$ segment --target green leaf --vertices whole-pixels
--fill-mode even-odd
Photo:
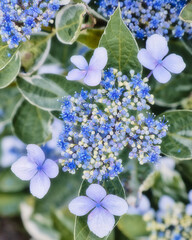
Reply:
[[[54,227],[57,229],[61,236],[61,239],[59,240],[69,240],[73,239],[73,232],[75,220],[74,214],[73,216],[69,211],[68,208],[63,208],[65,209],[55,210],[54,210],[52,214],[52,218],[54,223]]]
[[[146,223],[143,219],[142,216],[138,215],[124,215],[120,220],[117,226],[118,226],[119,230],[127,237],[130,239],[135,240],[137,237],[146,236],[150,233],[147,232],[147,227]]]
[[[21,139],[24,143],[30,144],[31,143],[36,144],[40,144],[45,142],[49,140],[51,136],[50,126],[51,122],[51,117],[49,113],[42,110],[32,105],[26,101],[24,100],[20,106],[18,108],[13,118],[12,122],[13,130],[17,137]]]
[[[144,191],[147,191],[154,186],[155,183],[157,178],[161,175],[160,174],[158,171],[153,171],[155,172],[150,173],[140,186],[139,188],[139,192],[140,196]]]
[[[163,195],[167,195],[171,197],[177,201],[187,201],[187,193],[185,185],[181,176],[177,171],[173,170],[166,169],[167,172],[161,172],[161,174],[157,175],[157,178],[156,178],[153,186],[152,189],[153,194],[156,199],[161,199],[159,198]]]
[[[0,89],[7,87],[12,81],[14,81],[20,70],[21,62],[19,54],[16,54],[7,65],[7,66],[0,71]]]
[[[43,199],[44,200],[36,200],[35,208],[35,212],[40,213],[46,213],[50,212],[50,209],[61,208],[65,207],[71,200],[73,198],[78,194],[79,184],[81,180],[81,174],[79,174],[73,175],[69,173],[65,173],[61,170],[59,176],[57,176],[57,178],[51,180],[51,186],[49,191]]]
[[[58,13],[56,17],[56,34],[59,40],[60,41],[65,44],[71,44],[76,41],[80,33],[81,26],[83,21],[83,17],[86,11],[86,8],[84,4],[78,4],[74,5],[68,5],[62,8]]]
[[[28,186],[28,182],[23,181],[18,178],[12,173],[10,169],[5,169],[2,171],[0,171],[0,192],[5,192],[3,193],[12,192],[18,192],[24,189],[25,189],[26,186]]]
[[[4,89],[0,89],[0,99],[2,114],[0,116],[0,122],[6,123],[10,121],[12,117],[12,115],[18,102],[19,102],[22,96],[21,95],[17,88],[14,86],[10,86]]]
[[[161,151],[166,155],[180,160],[188,160],[192,159],[192,111],[186,110],[172,110],[174,111],[169,111],[162,114],[168,122],[169,126],[167,136],[163,139],[161,147]]]
[[[18,88],[26,99],[33,104],[43,109],[48,110],[60,110],[61,108],[61,102],[58,102],[58,100],[62,100],[62,97],[73,94],[77,91],[78,92],[79,91],[80,92],[83,86],[80,82],[77,81],[69,82],[64,76],[52,74],[43,74],[45,75],[37,76],[33,76],[30,78],[18,78],[17,81]],[[85,87],[83,88],[87,89],[89,88]]]
[[[192,23],[192,2],[191,2],[187,4],[182,10],[179,17],[180,17],[180,19],[186,22]]]
[[[67,70],[71,64],[70,60],[71,56],[76,55],[78,55],[80,50],[82,46],[80,43],[76,42],[75,42],[71,45],[67,45],[63,44],[58,40],[56,36],[52,38],[51,50],[50,51],[50,56],[53,60],[54,61],[59,64],[65,69],[65,70],[67,74]]]
[[[19,193],[15,194],[9,193],[0,193],[0,216],[14,216],[19,214],[19,207],[22,201],[25,199],[26,195],[24,194]]]
[[[34,214],[34,206],[33,208],[34,203],[33,203],[32,199],[28,198],[27,201],[23,202],[20,207],[21,211],[21,215],[22,221],[26,230],[33,238],[33,239],[40,240],[61,240],[60,237],[60,235],[53,227],[52,219],[49,216],[41,214]]]
[[[182,176],[182,177],[185,182],[187,189],[191,189],[192,183],[192,177],[191,179],[192,173],[192,160],[188,160],[186,161],[180,161],[177,165],[176,167],[178,171]]]
[[[154,79],[153,78],[151,82],[152,86],[152,93],[155,97],[155,103],[158,105],[168,107],[175,107],[181,104],[182,100],[189,96],[192,90],[192,70],[191,66],[192,50],[192,46],[189,40],[185,40],[183,39],[181,40],[170,40],[169,43],[170,52],[176,53],[177,54],[183,57],[184,61],[186,64],[186,69],[180,74],[173,74],[171,79],[168,83],[164,84],[159,83]],[[174,95],[173,92],[173,88],[174,90]]]
[[[151,190],[157,202],[162,195],[167,195],[178,201],[183,201],[187,200],[187,194],[185,185],[181,176],[178,172],[173,169],[165,168],[161,168],[157,171],[155,171],[150,174],[144,181],[141,185],[139,189],[139,193],[140,195],[145,191]]]
[[[21,48],[20,50],[21,56],[21,60],[22,66],[24,70],[28,75],[34,72],[40,68],[40,67],[45,61],[49,53],[51,45],[51,39],[49,35],[45,33],[39,33],[31,36],[30,40],[23,43]]]
[[[99,42],[104,31],[103,29],[87,29],[83,31],[82,31],[77,40],[78,41],[88,47],[92,49],[94,49],[98,47],[99,43]]]
[[[76,216],[75,227],[74,236],[74,240],[97,240],[102,239],[100,238],[99,238],[90,231],[87,224],[87,216],[80,217]],[[107,192],[107,194],[113,194],[118,196],[122,198],[125,198],[125,195],[124,190],[119,179],[119,178],[116,177],[114,180],[112,180],[104,182],[103,186]],[[89,186],[90,185],[87,181],[83,181],[81,186],[80,189],[79,196],[85,196],[86,194],[86,190]],[[116,223],[116,225],[119,220],[119,217],[115,217]],[[108,239],[109,236],[105,236],[107,237],[102,238],[104,240]]]
[[[12,59],[18,50],[18,48],[14,48],[10,49],[8,45],[7,44],[7,43],[1,41],[1,38],[0,41],[0,70],[1,70],[6,67],[6,66]]]
[[[121,12],[119,8],[117,8],[117,9],[111,17],[106,28],[102,37],[101,38],[99,45],[100,47],[104,47],[107,49],[108,55],[108,62],[107,67],[112,67],[117,69],[123,73],[129,75],[130,70],[134,70],[137,73],[142,71],[142,67],[137,58],[138,51],[139,49],[137,44],[132,34],[125,24],[124,23],[121,17]]]

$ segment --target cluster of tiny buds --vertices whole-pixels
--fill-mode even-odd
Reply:
[[[2,0],[0,3],[0,32],[1,38],[3,42],[7,42],[10,48],[18,47],[19,43],[23,41],[24,42],[29,39],[31,34],[37,32],[41,31],[42,24],[47,27],[49,23],[52,23],[55,16],[56,11],[59,10],[60,4],[59,0],[44,0],[46,1],[40,0]]]
[[[146,213],[144,216],[144,220],[146,221],[147,225],[147,230],[151,233],[148,238],[150,240],[184,240],[191,239],[192,235],[192,216],[188,215],[185,211],[185,206],[181,203],[174,203],[174,205],[163,211],[164,210],[158,210],[156,214],[155,215],[150,212]]]
[[[168,38],[171,35],[176,38],[180,38],[186,33],[190,39],[192,35],[192,24],[188,23],[184,23],[183,21],[179,20],[179,15],[182,9],[190,0],[127,0],[126,1],[120,0],[121,1],[113,0],[115,1],[107,0],[99,0],[99,7],[98,11],[106,17],[108,17],[113,14],[113,13],[120,3],[122,13],[122,17],[125,23],[134,34],[137,39],[143,39],[148,37],[156,33],[163,35]]]
[[[63,99],[62,110],[62,118],[64,122],[64,128],[58,143],[62,150],[62,158],[60,161],[63,166],[63,170],[75,173],[78,168],[83,168],[83,177],[90,182],[94,180],[102,181],[107,178],[113,178],[123,171],[122,161],[119,157],[119,153],[126,147],[132,148],[129,154],[130,158],[138,159],[141,164],[148,162],[156,163],[159,159],[161,139],[166,135],[167,125],[162,119],[156,120],[154,115],[149,113],[150,105],[154,103],[153,96],[149,93],[150,89],[147,83],[148,79],[142,79],[140,74],[135,75],[134,71],[130,71],[131,79],[112,68],[104,71],[100,89],[93,89],[89,91],[83,90],[79,93],[75,93],[74,96],[69,96]]]

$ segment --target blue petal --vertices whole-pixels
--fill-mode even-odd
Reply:
[[[188,194],[189,201],[192,203],[192,190],[190,190]]]
[[[153,70],[153,74],[156,80],[161,83],[166,83],[171,79],[171,75],[169,71],[168,71],[163,67],[160,65],[159,65]]]
[[[88,66],[88,64],[86,60],[83,56],[79,55],[75,55],[71,57],[70,60],[75,66],[81,70],[85,70]]]
[[[84,78],[87,72],[88,71],[83,71],[78,69],[74,69],[70,71],[66,77],[67,81],[68,80],[76,81],[74,80],[80,80]]]
[[[90,230],[91,231],[97,236],[101,238],[102,238],[106,236],[113,230],[115,223],[115,219],[113,215],[103,208],[101,207],[96,207],[88,216],[88,226]]]
[[[48,176],[42,171],[38,171],[36,175],[31,179],[30,184],[30,191],[32,195],[40,199],[44,197],[48,191],[50,187],[50,180]]]
[[[47,159],[43,165],[43,170],[47,175],[49,178],[54,178],[58,175],[59,171],[59,167],[58,166],[53,160]]]
[[[23,156],[14,163],[11,168],[12,172],[19,178],[22,180],[31,180],[31,179],[37,172],[37,164],[29,160],[27,156]]]
[[[28,144],[26,148],[27,150],[27,154],[30,160],[35,162],[36,164],[41,165],[42,165],[45,159],[45,157],[44,153],[39,146],[38,146],[34,144],[29,144],[29,146]]]
[[[93,201],[89,198],[85,196],[80,196],[74,199],[70,202],[69,207],[70,212],[78,216],[83,216],[87,214],[89,212],[96,206],[96,202]]]
[[[169,51],[167,42],[165,38],[165,37],[162,36],[158,34],[155,34],[153,35],[147,39],[146,44],[146,48],[148,52],[149,52],[151,56],[157,60],[161,60],[167,55],[168,51]]]
[[[106,192],[104,188],[101,185],[97,184],[92,184],[87,188],[86,193],[86,195],[90,198],[97,202],[99,202],[106,196]]]
[[[89,86],[98,86],[96,85],[100,84],[101,80],[101,71],[99,70],[89,70],[85,78],[84,79],[84,83],[88,85]]]
[[[137,56],[140,63],[145,67],[151,70],[152,70],[156,67],[157,63],[157,60],[154,59],[146,49],[141,49],[138,54]]]
[[[115,195],[110,194],[106,196],[101,203],[102,206],[106,209],[113,215],[120,216],[126,213],[127,213],[128,209],[128,205],[126,201],[122,198],[119,197]]]
[[[163,61],[163,64],[162,65],[169,71],[173,73],[178,74],[180,73],[185,69],[186,65],[184,62],[182,57],[178,55],[174,54],[172,54],[168,55]]]
[[[161,197],[158,204],[160,210],[165,211],[170,208],[172,208],[175,203],[175,201],[170,197],[166,195],[165,195]]]
[[[100,48],[96,48],[92,57],[89,64],[89,69],[92,70],[103,70],[107,63],[108,59],[107,50],[103,47],[98,47]]]
[[[186,207],[186,214],[190,216],[192,216],[192,204],[188,204]]]

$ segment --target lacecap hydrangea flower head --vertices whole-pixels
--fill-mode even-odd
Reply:
[[[144,39],[156,33],[167,37],[172,36],[176,38],[181,38],[186,34],[190,39],[192,35],[192,24],[183,22],[179,19],[179,15],[183,7],[190,1],[188,0],[119,0],[99,0],[99,6],[98,10],[103,16],[107,18],[112,15],[119,4],[122,12],[122,17],[125,23],[134,34],[136,38],[140,39]]]
[[[164,119],[155,119],[155,116],[149,112],[151,104],[155,103],[153,97],[150,93],[150,88],[147,83],[147,78],[142,79],[141,75],[132,71],[129,77],[125,75],[113,68],[108,69],[102,72],[101,78],[101,72],[106,63],[106,51],[104,48],[96,49],[89,65],[85,62],[88,67],[85,71],[83,58],[83,63],[82,70],[74,70],[79,72],[79,79],[75,71],[74,80],[85,78],[90,74],[92,83],[88,85],[97,85],[100,81],[101,89],[84,90],[71,96],[63,98],[62,111],[61,116],[64,122],[64,127],[58,143],[62,150],[62,157],[59,162],[63,165],[63,171],[68,171],[73,174],[79,169],[83,168],[83,178],[91,182],[95,180],[100,181],[107,179],[112,179],[123,171],[122,159],[119,158],[119,153],[125,148],[130,148],[129,158],[137,160],[142,164],[148,162],[157,163],[160,156],[160,146],[162,138],[166,136],[167,126]],[[96,84],[94,84],[94,74],[96,70],[98,73],[95,78]],[[75,60],[81,60],[76,55]],[[95,57],[99,51],[99,57]],[[79,69],[81,69],[79,62],[78,64]],[[72,76],[70,72],[68,76]]]
[[[191,203],[185,206],[183,203],[179,202],[175,202],[175,200],[170,197],[165,195],[166,196],[162,196],[159,200],[158,207],[158,211],[153,214],[149,212],[144,215],[144,220],[145,220],[147,224],[147,228],[150,233],[148,237],[149,240],[169,240],[171,239],[176,240],[186,240],[191,239],[192,235],[192,212],[190,211],[189,211],[188,207]],[[189,193],[189,201],[191,202],[191,190]]]
[[[1,38],[3,42],[7,42],[10,48],[13,48],[18,46],[20,42],[25,41],[29,38],[32,33],[37,32],[41,30],[42,25],[47,26],[52,20],[55,16],[56,11],[58,11],[60,6],[60,0],[48,0],[44,1],[40,0],[2,0],[0,3],[0,32]]]

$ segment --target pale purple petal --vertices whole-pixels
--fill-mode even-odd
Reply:
[[[42,171],[38,171],[36,175],[31,179],[30,184],[30,191],[32,195],[40,199],[44,197],[48,191],[50,187],[50,180],[48,176]]]
[[[151,55],[153,57],[157,60],[161,60],[167,55],[168,51],[169,51],[167,42],[165,38],[165,37],[162,36],[158,34],[155,34],[153,35],[147,39],[146,44],[146,48],[147,50]]]
[[[43,167],[43,169],[42,170],[46,173],[49,178],[54,178],[58,175],[59,171],[59,167],[58,166],[55,162],[55,161],[48,159],[44,162]]]
[[[188,204],[186,207],[186,214],[190,216],[192,216],[192,204]]]
[[[13,164],[11,167],[12,172],[19,178],[22,180],[31,180],[31,179],[37,172],[37,164],[29,160],[27,156],[23,156],[14,163]]]
[[[86,2],[84,3],[89,4],[90,0],[83,0],[83,2]]]
[[[106,192],[104,188],[101,185],[97,184],[92,184],[87,188],[86,193],[86,195],[90,198],[97,202],[99,202],[106,196]]]
[[[190,190],[188,194],[189,201],[192,203],[192,190]]]
[[[71,57],[70,60],[75,66],[81,70],[85,70],[88,66],[88,64],[86,60],[83,56],[79,55],[75,55]]]
[[[145,49],[141,49],[138,54],[137,56],[140,63],[145,67],[151,70],[152,70],[156,67],[157,63],[157,60],[154,59],[149,52]]]
[[[45,157],[44,152],[42,150],[38,145],[33,144],[29,144],[29,146],[28,144],[26,148],[27,150],[27,154],[30,160],[33,161],[39,165],[42,165],[43,161],[44,163]]]
[[[169,71],[168,71],[163,67],[160,65],[159,65],[153,70],[153,74],[156,80],[161,83],[166,83],[171,79],[171,75]]]
[[[186,65],[184,62],[182,57],[178,55],[174,54],[171,54],[167,56],[163,61],[162,65],[169,71],[173,73],[178,74],[180,73],[185,69]]]
[[[85,78],[84,79],[84,83],[88,85],[89,86],[98,86],[96,85],[100,84],[101,80],[101,71],[99,70],[89,70]]]
[[[77,69],[74,69],[70,71],[66,77],[67,80],[73,80],[71,81],[79,80],[83,79],[85,76],[87,72],[88,71],[85,71]]]
[[[113,215],[103,208],[101,207],[96,207],[88,216],[88,221],[87,221],[89,229],[97,236],[101,238],[108,235],[112,230],[115,224],[115,219]]]
[[[126,213],[127,213],[128,209],[128,205],[126,201],[122,198],[119,197],[115,195],[110,194],[106,196],[101,203],[102,206],[106,209],[113,215],[120,216]]]
[[[150,206],[151,207],[149,199],[144,195],[143,194],[140,200],[139,199],[139,203],[138,207],[141,213],[143,214],[150,210]]]
[[[96,48],[92,57],[89,64],[89,69],[92,70],[103,70],[107,63],[108,59],[107,50],[103,47],[98,47],[100,48]]]
[[[175,201],[170,197],[166,195],[165,195],[161,197],[159,201],[158,206],[161,211],[165,211],[171,208],[173,208],[173,207],[175,203]]]
[[[80,196],[72,200],[69,204],[69,208],[70,212],[78,216],[83,216],[85,215],[89,212],[96,206],[96,202],[95,202],[89,198],[85,196]]]

